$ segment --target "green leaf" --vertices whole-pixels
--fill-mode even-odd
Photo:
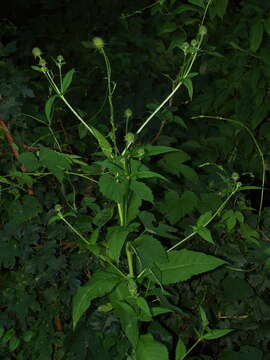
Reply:
[[[206,340],[213,340],[224,336],[228,334],[233,331],[235,331],[232,329],[215,329],[211,330],[207,333],[203,335],[203,339]]]
[[[252,52],[256,52],[259,48],[262,42],[264,29],[263,23],[261,19],[257,20],[251,27],[249,41],[250,39],[250,49]]]
[[[187,88],[190,99],[191,100],[192,100],[193,94],[193,87],[192,80],[189,78],[186,78],[182,79],[182,81],[183,85]]]
[[[164,155],[162,159],[158,161],[158,165],[164,170],[174,175],[179,175],[180,170],[179,169],[179,165],[188,160],[190,160],[190,156],[188,154],[181,150],[180,149],[177,153],[173,153]]]
[[[125,334],[134,348],[136,348],[138,341],[139,336],[138,319],[137,315],[135,311],[131,305],[124,301],[114,301],[113,303],[113,307],[116,314],[119,317],[122,328]]]
[[[14,335],[15,337],[15,330],[12,328],[8,330],[5,334],[1,341],[3,343],[1,344],[6,344]]]
[[[187,11],[191,11],[201,13],[201,9],[199,9],[195,6],[183,4],[184,5],[181,5],[177,8],[174,10],[174,14],[177,15],[181,14],[182,13]]]
[[[136,360],[169,360],[169,357],[167,348],[162,344],[156,341],[151,334],[147,334],[145,335],[141,335],[136,349]]]
[[[154,200],[152,192],[150,188],[145,184],[141,182],[139,182],[135,180],[131,180],[130,185],[130,187],[139,198],[143,200],[149,201],[149,202],[153,203]]]
[[[112,152],[113,152],[112,148],[110,144],[107,140],[98,130],[93,127],[91,127],[91,132],[97,140],[102,151],[107,158],[111,158],[112,156]]]
[[[71,166],[70,162],[67,161],[64,156],[63,156],[59,153],[55,151],[45,147],[42,147],[39,153],[39,156],[41,164],[50,170],[56,177],[59,181],[60,182],[62,182],[64,178],[64,171],[66,170],[70,170]]]
[[[54,95],[50,97],[47,101],[45,105],[45,114],[47,119],[49,123],[50,124],[52,120],[52,107],[56,98],[58,97],[58,95]]]
[[[264,20],[264,27],[265,31],[269,37],[270,35],[270,17],[268,17],[268,18]]]
[[[151,213],[146,211],[142,211],[139,216],[144,226],[146,231],[150,233],[165,237],[166,238],[173,239],[177,239],[177,236],[170,234],[177,232],[177,229],[173,227],[166,224],[161,223],[156,226],[152,224],[156,222],[155,216]]]
[[[206,225],[211,218],[212,216],[212,211],[209,211],[201,215],[197,221],[197,227],[202,227]]]
[[[72,313],[73,321],[73,327],[75,328],[77,324],[81,317],[89,307],[91,305],[91,301],[96,298],[103,296],[111,292],[114,287],[119,283],[121,279],[114,273],[103,271],[99,271],[101,272],[96,272],[88,282],[88,283],[78,288],[76,293],[73,299],[73,315]]]
[[[106,237],[107,247],[106,253],[108,257],[117,263],[119,262],[119,259],[123,245],[124,245],[125,241],[131,230],[129,228],[120,226],[115,226],[107,228],[107,233]]]
[[[228,6],[229,0],[220,0],[216,1],[215,5],[216,13],[220,18],[224,18],[223,17],[225,14]]]
[[[186,353],[186,347],[182,339],[181,338],[180,336],[178,339],[178,341],[176,347],[175,360],[181,360]]]
[[[136,302],[138,307],[141,311],[143,314],[143,318],[141,320],[144,321],[151,321],[152,317],[152,314],[148,304],[146,300],[146,299],[141,296],[140,296],[136,298]],[[145,316],[146,319],[144,319]]]
[[[170,22],[171,23],[166,23],[161,25],[158,32],[158,35],[162,35],[164,34],[173,32],[178,29],[178,28],[177,24]]]
[[[178,172],[179,176],[181,174],[188,180],[194,183],[197,183],[199,179],[198,175],[197,174],[194,169],[187,165],[183,164],[179,164],[177,168],[178,168]]]
[[[40,166],[39,162],[35,155],[31,152],[22,152],[19,157],[19,161],[24,165],[26,166],[29,171],[36,171]]]
[[[169,221],[173,225],[177,223],[181,219],[188,214],[190,214],[196,208],[198,203],[198,199],[194,192],[189,191],[185,191],[181,196],[175,191],[170,190],[165,193],[165,197],[157,206],[159,210]]]
[[[163,307],[155,306],[151,308],[151,311],[153,316],[156,316],[167,313],[174,311],[171,309],[165,308]]]
[[[73,78],[74,72],[75,74],[75,69],[72,69],[68,71],[64,77],[62,84],[62,89],[61,87],[62,94],[65,94],[71,83]]]
[[[110,221],[113,216],[114,212],[114,208],[112,207],[108,207],[98,211],[96,215],[93,219],[93,224],[94,224],[100,228],[104,226],[108,221]]]
[[[122,203],[124,195],[126,194],[127,189],[126,185],[128,184],[122,182],[118,182],[116,178],[109,174],[105,174],[100,177],[99,182],[99,188],[101,192],[105,197],[118,203]]]
[[[149,145],[144,146],[144,150],[146,151],[146,155],[148,156],[152,156],[167,153],[171,152],[175,152],[182,151],[175,148],[164,146],[158,146],[147,144]]]
[[[21,342],[19,338],[15,336],[14,336],[10,339],[9,344],[9,351],[12,352],[16,350],[19,346]]]
[[[159,241],[153,237],[149,235],[142,235],[140,236],[134,240],[133,245],[134,246],[136,250],[136,254],[139,258],[141,265],[145,268],[151,268],[154,263],[162,262],[162,263],[167,261],[167,255],[163,247]]]
[[[202,253],[184,249],[179,251],[173,251],[169,252],[168,257],[168,261],[165,263],[158,264],[161,271],[162,283],[165,285],[187,280],[193,276],[199,274],[210,271],[226,263],[224,260]]]
[[[194,5],[196,5],[200,7],[205,8],[204,1],[205,0],[188,0],[188,2]]]
[[[166,181],[168,180],[163,176],[155,172],[147,170],[143,170],[145,171],[139,171],[136,173],[136,177],[139,178],[159,178]]]
[[[4,328],[1,327],[0,330],[0,339],[2,337],[5,331]]]
[[[134,220],[139,213],[140,212],[140,208],[142,204],[142,200],[134,193],[133,192],[129,198],[128,203],[127,216],[126,214],[127,224],[128,224],[133,220]]]
[[[209,322],[207,318],[206,314],[203,308],[200,305],[199,309],[200,315],[202,321],[202,325],[204,329],[207,325],[208,327]]]

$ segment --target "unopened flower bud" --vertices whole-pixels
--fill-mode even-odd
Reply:
[[[104,48],[104,42],[102,38],[98,37],[94,37],[92,41],[93,42],[93,46],[98,50],[100,50]]]
[[[203,25],[202,24],[199,28],[199,35],[201,36],[205,36],[207,33],[207,28]]]
[[[129,108],[127,108],[124,113],[124,115],[126,118],[130,118],[133,114],[131,109]]]
[[[35,58],[40,57],[42,53],[43,52],[39,49],[41,48],[35,47],[32,49],[32,53]]]

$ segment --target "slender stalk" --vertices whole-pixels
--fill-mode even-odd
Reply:
[[[237,183],[235,188],[227,198],[219,207],[209,220],[201,227],[205,227],[209,225],[222,210],[230,199],[234,196],[236,192],[238,192],[241,187],[241,183]],[[167,250],[168,253],[188,240],[192,237],[197,234],[197,231],[194,231],[186,237],[177,243]]]
[[[127,242],[126,247],[126,253],[128,265],[129,272],[129,276],[132,278],[134,278],[133,260],[133,253],[129,242]]]
[[[184,360],[191,351],[201,342],[202,338],[199,338],[189,349],[180,359],[177,360]]]

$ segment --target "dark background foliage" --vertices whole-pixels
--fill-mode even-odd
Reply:
[[[31,51],[34,46],[40,47],[49,61],[62,53],[69,68],[75,67],[76,73],[69,96],[71,103],[87,115],[87,121],[105,133],[109,128],[108,105],[103,106],[106,93],[105,69],[102,60],[89,44],[94,35],[103,37],[111,64],[113,80],[117,83],[114,98],[119,137],[123,135],[124,111],[128,106],[134,113],[129,129],[134,132],[149,113],[171,90],[171,80],[178,71],[183,54],[177,45],[195,37],[203,11],[194,1],[161,1],[153,4],[148,0],[138,2],[118,0],[89,1],[83,0],[41,1],[34,0],[24,1],[7,1],[1,10],[0,33],[0,113],[14,139],[20,154],[39,151],[43,146],[57,149],[50,129],[44,122],[44,104],[49,94],[46,81],[30,68],[34,61]],[[1,213],[0,236],[0,328],[4,329],[0,350],[0,359],[71,360],[98,359],[125,359],[127,345],[116,316],[97,310],[98,301],[92,306],[73,332],[71,322],[71,301],[75,291],[100,266],[62,222],[47,225],[56,204],[60,202],[77,214],[72,220],[75,227],[86,233],[95,225],[103,229],[113,216],[109,203],[103,200],[96,187],[78,176],[66,175],[61,183],[51,174],[30,175],[38,166],[25,173],[20,170],[21,162],[13,156],[3,131],[1,131],[0,156]],[[269,108],[270,52],[270,3],[256,0],[236,1],[214,0],[206,19],[207,39],[194,69],[199,75],[193,79],[194,94],[191,102],[185,87],[176,94],[171,105],[161,112],[144,132],[140,141],[172,146],[187,152],[186,168],[177,168],[173,154],[162,157],[149,164],[170,179],[170,184],[162,188],[152,181],[156,204],[143,210],[152,212],[160,224],[167,220],[182,235],[187,234],[198,215],[220,206],[220,193],[230,188],[231,174],[236,171],[244,184],[260,186],[262,175],[260,158],[251,138],[241,127],[221,120],[207,118],[193,119],[197,115],[215,115],[235,119],[249,127],[260,145],[268,167],[270,140]],[[190,359],[249,360],[270,359],[269,257],[270,201],[266,181],[262,218],[257,228],[260,190],[241,191],[226,207],[232,212],[215,224],[212,230],[217,245],[202,244],[197,237],[185,246],[191,249],[199,249],[227,260],[230,265],[171,288],[171,306],[179,306],[183,311],[160,317],[151,326],[151,332],[172,351],[180,333],[190,346],[195,336],[194,329],[198,324],[198,306],[203,305],[212,325],[237,329],[228,337],[203,344],[190,355]],[[52,128],[63,152],[78,155],[90,163],[95,159],[96,144],[61,104],[57,102]],[[34,189],[34,196],[28,195],[27,186]],[[88,172],[95,174],[95,168],[90,166]],[[182,11],[182,3],[189,7]]]

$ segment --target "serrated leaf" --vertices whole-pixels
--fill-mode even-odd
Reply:
[[[56,177],[59,181],[60,182],[62,182],[64,177],[64,170],[70,170],[71,166],[70,162],[67,161],[64,156],[63,156],[59,153],[55,151],[45,147],[42,147],[39,153],[39,156],[41,164],[50,170]]]
[[[19,157],[19,161],[24,165],[26,166],[29,171],[36,171],[40,166],[39,162],[35,155],[33,153],[29,152],[22,152]]]
[[[106,237],[107,247],[106,253],[108,257],[117,263],[118,263],[122,248],[129,233],[130,233],[130,229],[126,227],[118,226],[115,226],[107,228],[107,233]]]
[[[140,296],[136,298],[136,303],[138,307],[142,312],[145,317],[146,315],[146,321],[150,321],[152,318],[152,314],[148,304],[146,300],[141,296]]]
[[[102,151],[107,158],[111,158],[112,157],[112,153],[113,151],[111,146],[107,139],[96,129],[93,127],[91,127],[91,133],[94,135],[97,140]]]
[[[166,238],[172,239],[176,239],[177,237],[176,236],[171,234],[172,233],[176,233],[177,229],[173,227],[166,224],[161,223],[156,226],[152,224],[156,222],[155,216],[151,213],[146,211],[142,211],[139,216],[144,226],[146,231],[150,233],[165,237]]]
[[[206,272],[210,271],[226,263],[224,260],[199,252],[192,251],[184,249],[179,251],[173,251],[169,252],[168,257],[168,261],[162,264],[158,264],[161,272],[162,282],[165,285],[187,280],[193,276]]]
[[[152,190],[145,184],[141,182],[135,180],[131,180],[130,185],[130,187],[139,198],[146,201],[153,203],[154,200]]]
[[[257,20],[251,27],[249,41],[250,39],[250,49],[252,52],[256,52],[259,48],[262,42],[264,29],[263,23],[261,19]]]
[[[133,245],[136,250],[136,254],[138,257],[141,264],[144,268],[152,268],[152,265],[159,262],[166,262],[167,260],[167,255],[163,247],[159,241],[153,237],[149,235],[141,235],[133,241]]]
[[[178,339],[178,341],[176,347],[175,360],[181,360],[186,353],[186,347],[182,339],[181,338],[180,336]]]
[[[167,348],[162,344],[156,341],[151,334],[147,334],[145,335],[141,335],[136,349],[136,360],[169,360],[169,357]]]
[[[142,200],[134,193],[132,193],[130,197],[129,197],[127,213],[126,217],[127,221],[127,225],[128,224],[133,220],[134,220],[139,213],[140,212],[140,208],[142,204]]]
[[[147,170],[142,170],[144,171],[139,171],[136,173],[136,177],[139,178],[159,178],[166,181],[168,180],[163,176],[155,172]]]
[[[62,89],[61,87],[62,94],[65,94],[69,87],[72,81],[75,71],[75,69],[73,69],[69,70],[65,75],[62,83]]]
[[[232,329],[214,329],[212,330],[211,330],[207,333],[203,335],[203,339],[206,340],[213,340],[224,336],[228,334],[234,330]]]
[[[73,327],[75,328],[77,324],[81,317],[89,307],[91,305],[91,301],[95,298],[103,296],[111,292],[114,287],[120,282],[120,278],[114,273],[102,271],[96,272],[88,282],[88,283],[78,288],[76,293],[73,299],[73,312],[72,316],[73,320]]]
[[[100,177],[99,182],[99,188],[101,192],[105,197],[118,203],[122,203],[124,195],[126,194],[127,188],[127,184],[122,182],[118,182],[116,178],[109,174],[105,174]]]
[[[114,209],[113,207],[108,207],[98,211],[96,215],[93,219],[93,224],[94,224],[100,228],[102,227],[113,217]]]
[[[182,174],[186,179],[194,183],[197,183],[199,179],[199,178],[195,170],[189,166],[184,164],[180,164],[177,166],[178,170],[178,174]]]
[[[113,304],[114,311],[119,318],[120,320],[121,326],[125,334],[130,342],[134,348],[136,348],[138,341],[139,336],[138,319],[137,315],[135,311],[131,305],[124,301],[114,301]]]

